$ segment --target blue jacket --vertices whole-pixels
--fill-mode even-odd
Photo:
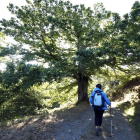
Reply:
[[[92,93],[90,97],[90,103],[93,104],[93,99],[95,92],[95,91],[100,90],[102,94],[104,101],[103,99],[104,103],[104,107],[100,110],[107,110],[107,106],[106,103],[110,106],[111,106],[111,102],[109,100],[106,95],[100,88],[96,87]],[[93,105],[92,108],[93,109],[94,109]]]

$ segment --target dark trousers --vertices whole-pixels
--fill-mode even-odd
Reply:
[[[95,116],[95,126],[101,126],[102,124],[102,119],[104,111],[105,110],[95,110],[94,108]]]

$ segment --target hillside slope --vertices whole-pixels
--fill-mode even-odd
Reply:
[[[7,122],[7,126],[5,125],[1,126],[0,131],[0,140],[57,140],[113,140],[110,136],[111,130],[111,118],[113,123],[112,130],[113,135],[114,133],[114,139],[117,140],[121,139],[122,140],[136,140],[140,139],[140,136],[135,133],[136,129],[139,135],[140,129],[140,104],[139,100],[140,88],[140,79],[133,79],[133,81],[128,82],[122,89],[124,90],[119,90],[119,97],[116,101],[112,102],[112,119],[110,116],[110,112],[109,108],[104,114],[103,121],[103,130],[99,137],[95,136],[94,116],[94,112],[91,108],[89,104],[85,103],[81,104],[77,106],[69,106],[68,108],[58,111],[53,114],[49,116],[47,114],[24,118],[25,119],[16,119],[11,122]]]
[[[139,136],[140,138],[140,132],[139,134],[140,130],[140,77],[137,77],[128,82],[123,86],[121,90],[119,90],[119,93],[116,93],[117,96],[117,94],[121,95],[117,97],[120,97],[115,101],[119,101],[118,107],[119,106],[121,110],[124,114],[131,125],[135,130]]]

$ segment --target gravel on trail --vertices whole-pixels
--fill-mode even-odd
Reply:
[[[121,112],[119,108],[117,107],[117,103],[113,102],[112,103],[112,119],[110,116],[110,106],[107,111],[105,111],[103,118],[103,126],[102,132],[99,136],[95,136],[94,116],[94,112],[91,108],[90,106],[86,105],[87,107],[81,112],[77,114],[67,116],[64,120],[59,122],[59,118],[58,121],[59,123],[56,124],[56,130],[54,138],[54,140],[113,140],[111,139],[118,140],[137,140],[138,138],[130,126],[125,117]],[[111,118],[112,120],[112,132],[114,137],[113,138],[110,136],[111,132]]]
[[[104,113],[103,118],[103,123],[102,127],[103,127],[102,131],[99,136],[95,136],[94,116],[94,112],[91,108],[89,104],[85,103],[79,105],[71,108],[59,111],[55,113],[49,118],[45,117],[45,116],[39,119],[37,118],[31,118],[28,120],[24,122],[20,122],[11,126],[7,127],[0,128],[0,140],[140,140],[130,125],[127,121],[126,117],[123,115],[118,107],[116,102],[112,102],[112,118],[110,117],[110,113],[109,109]],[[110,137],[111,131],[111,118],[112,120],[112,133],[114,134],[114,138]]]

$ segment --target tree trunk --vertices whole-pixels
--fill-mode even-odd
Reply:
[[[85,101],[89,101],[88,96],[88,78],[83,76],[80,74],[79,73],[78,84],[78,99],[77,104],[79,104],[81,102]]]

